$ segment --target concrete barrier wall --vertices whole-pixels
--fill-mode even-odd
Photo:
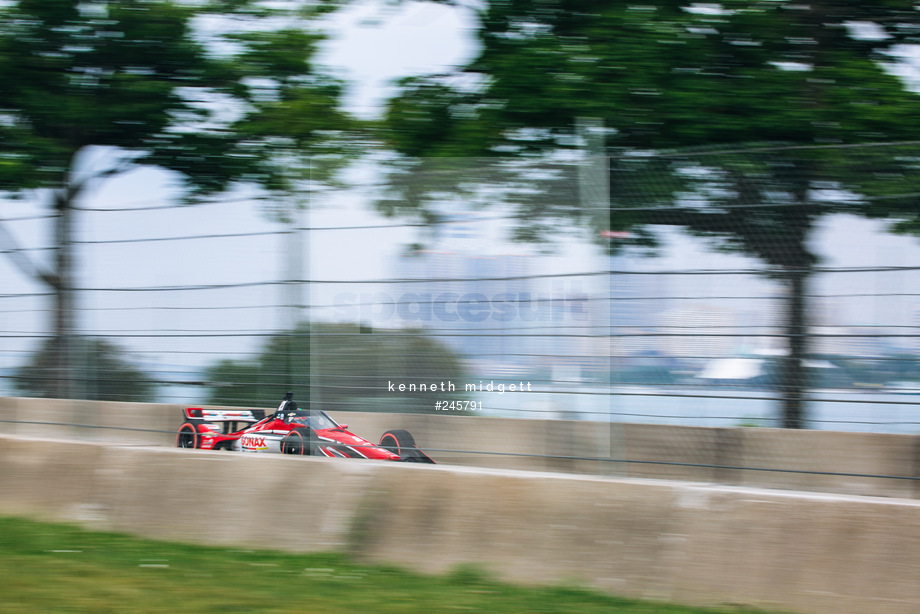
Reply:
[[[0,436],[0,513],[79,523],[87,527],[197,543],[304,551],[346,551],[362,561],[387,561],[427,573],[445,572],[460,564],[479,564],[503,580],[524,583],[576,582],[617,594],[692,604],[739,604],[817,614],[915,613],[920,606],[920,501],[809,493],[664,481],[461,467],[411,465],[381,462],[216,453],[202,451],[33,439],[20,436]]]
[[[17,435],[138,444],[175,445],[175,432],[181,423],[182,405],[49,399],[0,397],[0,434],[13,434]]]
[[[336,412],[332,414],[355,432],[377,442],[386,429],[405,428],[439,462],[459,465],[665,479],[875,496],[920,497],[920,436],[753,428],[717,428],[621,423],[506,419],[474,416]],[[0,433],[97,441],[175,446],[175,430],[181,422],[181,405],[172,405],[9,398],[0,398]],[[864,477],[860,475],[893,476],[886,479]],[[576,456],[603,460],[574,460]]]

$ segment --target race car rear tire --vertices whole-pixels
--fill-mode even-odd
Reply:
[[[290,431],[281,442],[281,450],[282,454],[308,455],[312,455],[312,442],[315,438],[309,429],[303,428],[297,428]]]
[[[201,421],[195,420],[189,420],[180,427],[177,434],[176,443],[176,447],[181,448],[196,449],[201,447],[201,437],[197,428]]]

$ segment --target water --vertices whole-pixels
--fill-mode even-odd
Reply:
[[[477,393],[476,399],[482,401],[484,415],[521,418],[548,418],[719,427],[748,426],[780,427],[780,405],[775,392],[764,390],[738,389],[616,386],[587,385],[517,394]],[[808,429],[885,433],[920,434],[920,395],[871,390],[815,390],[810,393],[807,407]]]

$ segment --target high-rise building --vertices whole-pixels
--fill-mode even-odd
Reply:
[[[397,325],[401,327],[420,327],[472,361],[483,363],[517,364],[526,362],[527,356],[533,353],[534,342],[527,336],[528,320],[539,317],[540,305],[534,306],[530,268],[531,257],[516,255],[496,255],[490,256],[423,250],[398,256],[394,275],[400,280],[394,283]]]

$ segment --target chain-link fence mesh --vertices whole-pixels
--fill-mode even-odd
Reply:
[[[354,188],[310,194],[310,208],[281,215],[242,195],[193,206],[171,205],[156,177],[132,176],[81,204],[76,241],[75,319],[81,342],[71,344],[68,368],[48,364],[41,350],[49,343],[54,295],[14,266],[16,257],[50,262],[52,215],[25,202],[7,202],[4,241],[0,385],[5,396],[40,396],[49,376],[68,378],[71,397],[273,407],[286,391],[327,411],[387,411],[711,426],[782,426],[796,394],[804,407],[802,426],[819,429],[913,433],[920,431],[918,350],[920,246],[915,237],[890,233],[893,222],[906,232],[917,228],[917,144],[866,147],[758,148],[521,163],[507,160],[432,160],[364,172],[374,179]]]

